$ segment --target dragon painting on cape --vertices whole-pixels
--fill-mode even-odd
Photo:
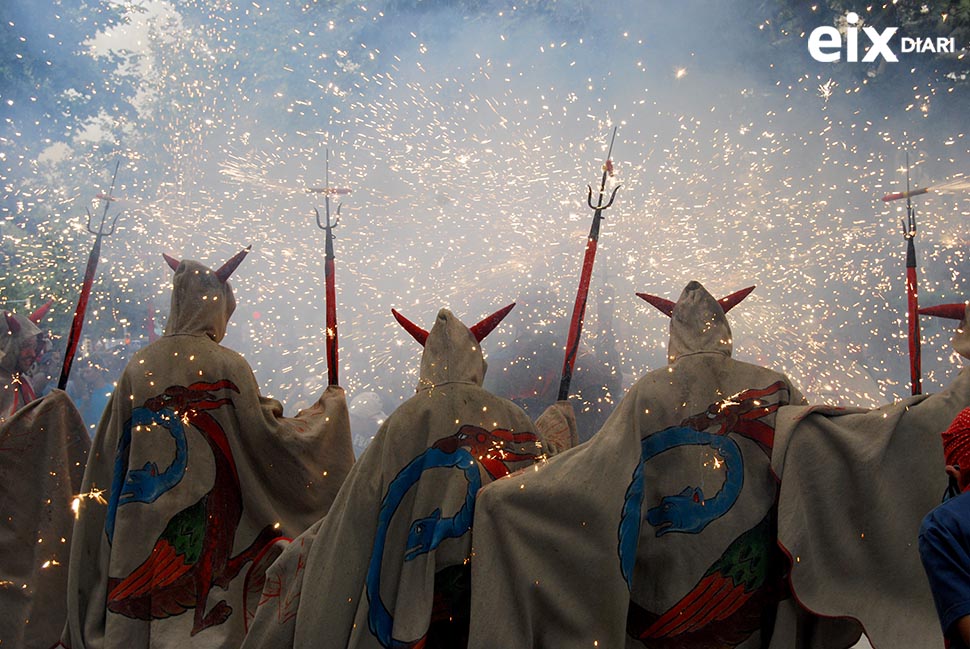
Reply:
[[[134,355],[120,379],[97,430],[81,493],[102,495],[99,499],[82,499],[71,556],[67,627],[61,642],[68,647],[196,647],[239,646],[245,633],[244,591],[247,583],[260,580],[273,544],[282,537],[298,535],[326,513],[353,462],[347,407],[342,389],[331,385],[314,405],[293,418],[283,418],[281,403],[261,396],[251,369],[242,357],[219,344],[236,303],[227,279],[246,254],[244,250],[216,271],[190,260],[165,259],[175,272],[171,311],[165,336]]]
[[[803,399],[785,375],[732,359],[732,335],[724,314],[750,292],[750,288],[716,301],[698,282],[690,282],[676,303],[649,295],[640,295],[670,317],[669,366],[646,374],[627,393],[602,428],[589,442],[558,455],[536,469],[494,483],[482,489],[475,519],[475,559],[472,563],[471,649],[546,647],[647,647],[651,649],[761,647],[770,635],[777,603],[783,596],[783,563],[774,543],[776,482],[769,467],[777,408]],[[516,624],[495,624],[496,620],[513,620]]]
[[[424,348],[417,394],[391,414],[356,464],[327,517],[289,545],[267,573],[257,612],[243,648],[248,649],[283,647],[385,649],[463,647],[466,643],[472,522],[478,492],[482,486],[532,464],[543,456],[542,444],[529,417],[517,406],[481,388],[486,366],[479,343],[511,309],[511,305],[469,328],[443,308],[429,333],[394,312],[398,320]]]

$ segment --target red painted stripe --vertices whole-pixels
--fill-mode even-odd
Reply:
[[[668,628],[664,634],[669,636],[677,635],[694,626],[699,618],[704,616],[709,609],[717,604],[723,597],[726,592],[730,592],[731,587],[726,580],[722,579],[716,583],[716,588],[712,594],[701,601],[695,603],[690,612],[686,611],[679,619],[676,625]]]
[[[738,586],[723,594],[716,602],[712,602],[712,606],[704,616],[695,618],[695,622],[692,626],[692,629],[700,629],[714,621],[724,619],[723,613],[728,610],[733,606],[737,599],[745,595],[743,587]]]
[[[328,385],[338,385],[338,348],[335,289],[335,278],[334,261],[331,257],[325,260],[326,306],[326,350],[328,365]]]
[[[597,239],[590,235],[587,243],[579,285],[568,332],[565,357],[561,376],[568,381],[567,377],[571,377],[573,371],[578,350],[578,345],[584,318],[590,282],[597,246]],[[596,226],[596,219],[594,218],[594,229]]]
[[[88,302],[99,259],[101,244],[100,234],[96,239],[88,259],[79,299],[69,332],[67,346],[58,385],[58,389],[65,389],[81,335]]]
[[[174,550],[166,541],[159,541],[148,559],[134,570],[131,574],[115,587],[109,595],[109,600],[120,600],[127,597],[147,584],[151,582],[159,564],[166,565],[175,555]]]
[[[911,377],[911,391],[913,395],[921,394],[921,350],[920,331],[918,311],[918,289],[916,267],[907,267],[907,298],[908,304],[909,346]]]
[[[164,568],[156,571],[152,585],[152,589],[160,588],[168,585],[173,582],[188,570],[191,566],[185,562],[184,557],[180,555],[176,555]]]
[[[195,410],[190,410],[191,417],[190,423],[204,432],[212,442],[218,447],[230,466],[235,484],[239,484],[238,473],[228,438],[220,423],[206,412],[202,412]]]
[[[754,591],[745,593],[735,601],[735,603],[721,613],[718,619],[726,619],[735,613],[746,602],[754,595]]]
[[[640,635],[640,639],[659,637],[666,635],[667,631],[672,624],[677,624],[681,617],[698,604],[698,600],[702,604],[702,598],[712,587],[716,587],[718,576],[713,574],[701,580],[698,585],[676,604],[659,618]]]

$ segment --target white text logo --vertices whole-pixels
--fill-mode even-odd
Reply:
[[[843,48],[845,52],[845,61],[857,63],[860,59],[859,15],[850,11],[845,18],[846,26],[843,44],[843,34],[839,29],[833,26],[818,27],[811,32],[808,39],[808,50],[813,59],[819,62],[835,62],[841,60]],[[868,41],[869,47],[860,60],[865,63],[875,62],[880,55],[886,62],[898,62],[898,58],[890,46],[890,41],[897,31],[898,27],[889,27],[881,31],[865,25],[861,30]],[[900,52],[905,53],[953,53],[955,49],[955,39],[951,37],[925,38],[901,37],[900,42]]]

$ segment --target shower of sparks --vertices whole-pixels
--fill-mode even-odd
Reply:
[[[71,509],[74,513],[76,519],[79,515],[81,506],[84,499],[91,499],[102,505],[107,505],[107,501],[104,497],[106,490],[94,488],[88,492],[78,494],[72,499]]]
[[[819,96],[824,99],[827,103],[832,96],[838,84],[830,78],[824,83],[819,85],[818,88]]]
[[[970,168],[970,144],[963,131],[927,128],[945,92],[936,81],[916,80],[911,103],[894,112],[866,99],[867,84],[827,81],[817,65],[773,83],[714,67],[717,59],[683,49],[683,34],[663,34],[650,20],[626,21],[620,33],[603,18],[581,28],[562,10],[505,9],[468,20],[446,7],[411,12],[344,2],[229,5],[155,0],[132,6],[124,24],[97,33],[83,56],[117,55],[127,62],[110,80],[129,75],[138,91],[124,99],[132,114],[102,115],[81,126],[81,134],[33,150],[34,161],[0,160],[6,204],[1,233],[19,260],[5,270],[4,285],[50,287],[49,268],[67,261],[77,267],[89,241],[81,219],[117,154],[126,159],[116,187],[130,214],[106,247],[87,322],[108,322],[124,338],[123,319],[153,308],[162,327],[171,279],[160,252],[217,265],[250,242],[254,250],[233,277],[238,306],[224,343],[246,354],[265,392],[283,400],[289,413],[307,405],[326,386],[323,262],[324,240],[312,219],[322,197],[304,191],[323,182],[327,148],[331,182],[354,192],[341,217],[338,298],[341,337],[340,372],[350,399],[361,392],[379,392],[388,412],[417,386],[419,349],[391,320],[392,306],[427,328],[442,305],[469,323],[516,299],[520,306],[486,342],[486,353],[514,347],[527,331],[542,331],[563,337],[586,236],[585,183],[598,176],[603,144],[615,124],[620,126],[613,156],[625,185],[601,236],[602,269],[594,273],[584,344],[595,348],[606,316],[596,300],[607,273],[614,296],[611,317],[624,389],[645,372],[666,364],[667,324],[633,295],[643,290],[674,299],[691,278],[720,295],[757,283],[757,292],[730,315],[736,357],[787,372],[811,401],[874,406],[906,393],[904,253],[896,238],[900,210],[877,199],[906,185],[897,168],[907,151],[923,186]],[[921,302],[926,305],[965,298],[970,199],[960,193],[929,199],[920,207]],[[955,374],[947,324],[924,322],[924,363],[926,389],[937,389]],[[56,307],[66,311],[76,299],[75,287],[61,287]],[[26,215],[49,215],[26,228]]]

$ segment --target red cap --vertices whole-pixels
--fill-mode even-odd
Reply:
[[[965,408],[956,416],[946,431],[942,433],[942,438],[946,465],[958,465],[963,469],[970,469],[970,408]]]

